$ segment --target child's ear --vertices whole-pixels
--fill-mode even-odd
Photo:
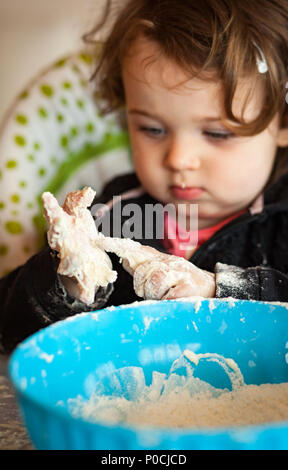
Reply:
[[[282,119],[281,126],[278,131],[277,138],[277,143],[278,147],[288,147],[288,113],[286,112]]]

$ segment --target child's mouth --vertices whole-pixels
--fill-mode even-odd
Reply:
[[[192,200],[197,198],[204,192],[203,188],[199,187],[187,187],[175,186],[171,186],[170,188],[172,193],[174,197],[180,200]]]

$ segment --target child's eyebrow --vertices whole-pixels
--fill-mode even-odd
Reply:
[[[155,115],[153,115],[149,113],[144,110],[134,109],[135,108],[128,110],[128,113],[131,114],[138,114],[146,116],[150,118],[157,119],[159,119],[159,117]]]
[[[154,115],[144,110],[136,109],[137,108],[133,108],[127,111],[130,114],[136,114],[141,115],[154,119],[161,120],[160,116]],[[223,118],[220,116],[206,116],[202,117],[196,117],[193,119],[199,122],[223,122]]]

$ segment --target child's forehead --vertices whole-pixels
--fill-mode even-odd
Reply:
[[[142,37],[140,37],[130,47],[123,61],[122,70],[124,75],[128,75],[133,78],[148,85],[160,85],[168,89],[177,91],[177,89],[183,91],[191,89],[200,90],[209,86],[211,87],[220,86],[220,82],[215,73],[206,74],[198,77],[194,77],[193,84],[191,80],[193,72],[193,66],[190,71],[180,65],[174,60],[165,55],[156,42]],[[197,75],[197,70],[195,69],[195,75]]]
[[[188,70],[181,66],[174,60],[167,57],[162,51],[156,42],[140,36],[133,44],[123,62],[123,69],[122,67],[124,82],[127,80],[139,89],[146,90],[147,93],[162,89],[177,95],[199,97],[200,100],[205,98],[206,103],[210,100],[222,107],[224,94],[223,85],[217,71],[205,71],[205,74],[197,74],[197,70],[191,67],[190,77]],[[261,83],[254,80],[248,77],[239,77],[233,102],[234,110],[239,116],[245,103],[245,110],[246,116],[250,119],[255,118],[258,114],[261,108],[263,99],[263,88]]]

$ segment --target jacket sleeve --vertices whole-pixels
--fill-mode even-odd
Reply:
[[[221,263],[217,263],[215,267],[216,281],[216,297],[221,298],[234,297],[232,298],[247,300],[270,301],[288,302],[288,275],[281,272],[275,269],[263,266],[247,268],[246,269]]]
[[[72,297],[64,288],[57,273],[58,261],[57,254],[47,247],[32,257],[22,266],[18,268],[0,280],[0,353],[9,354],[17,344],[36,331],[53,323],[80,312],[96,310],[105,306],[113,290],[113,285],[109,284],[106,288],[99,288],[95,295],[95,302],[88,306]]]

